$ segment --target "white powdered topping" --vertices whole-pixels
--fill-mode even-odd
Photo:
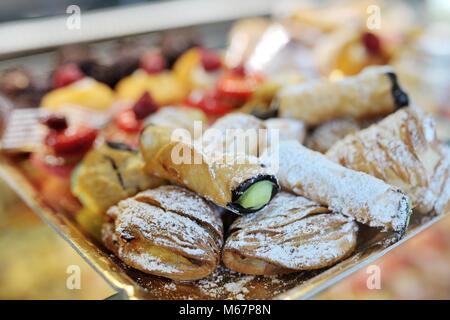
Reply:
[[[272,118],[263,122],[268,130],[279,130],[279,136],[280,140],[295,140],[301,143],[304,141],[306,134],[306,126],[302,121],[294,119],[284,118]]]
[[[220,220],[216,221],[214,208],[207,203],[201,198],[191,192],[179,187],[171,186],[163,186],[140,194],[133,198],[129,198],[120,202],[108,210],[107,215],[114,220],[108,227],[104,227],[103,239],[107,245],[112,243],[118,256],[127,263],[145,272],[170,275],[175,273],[183,274],[183,263],[167,261],[167,251],[173,251],[174,256],[179,255],[188,259],[194,259],[201,263],[205,263],[213,267],[217,263],[222,241],[222,226]],[[191,211],[196,209],[204,210],[200,215]],[[154,252],[162,251],[162,257]],[[207,218],[208,212],[211,217]],[[209,208],[209,213],[205,208]]]
[[[378,123],[366,129],[349,136],[335,144],[326,154],[329,158],[344,165],[349,168],[365,172],[383,180],[399,188],[408,194],[419,212],[430,212],[437,197],[429,189],[431,176],[440,157],[434,149],[435,137],[434,127],[430,118],[418,110],[414,111],[406,107],[387,117]]]
[[[329,266],[347,255],[352,251],[356,243],[357,224],[341,215],[328,213],[320,214],[316,213],[328,211],[318,205],[302,197],[281,192],[268,207],[259,212],[237,219],[231,228],[232,233],[226,242],[224,250],[236,250],[239,254],[269,262],[293,270],[311,269]],[[281,202],[286,204],[280,207]]]
[[[256,130],[263,127],[263,122],[258,118],[248,114],[240,113],[231,113],[224,116],[219,119],[213,124],[211,128],[220,130],[235,129],[252,129]]]
[[[286,192],[282,192],[277,194],[267,207],[260,211],[255,213],[246,215],[241,217],[235,221],[230,230],[237,229],[245,229],[252,230],[276,228],[280,226],[287,225],[293,222],[301,219],[310,214],[319,213],[325,213],[330,211],[315,202],[309,200],[303,197],[295,195]]]
[[[249,276],[242,276],[241,279],[235,282],[227,283],[223,287],[230,293],[234,295],[235,295],[237,300],[241,300],[246,299],[244,295],[248,293],[250,291],[246,288],[246,284],[250,281],[255,277]]]
[[[357,221],[371,226],[398,231],[403,231],[406,227],[410,211],[407,207],[408,200],[405,195],[397,191],[382,181],[366,174],[345,168],[331,161],[321,154],[308,149],[294,141],[280,142],[279,153],[263,155],[262,160],[269,165],[274,161],[272,157],[279,156],[279,168],[277,176],[282,187],[293,192],[328,206],[332,211],[341,213],[347,216],[354,217]]]
[[[165,274],[174,273],[179,273],[180,270],[164,262],[158,257],[144,252],[138,253],[131,251],[126,251],[122,248],[119,248],[118,255],[121,256],[125,256],[136,265],[145,266],[145,270],[151,270],[154,272],[167,273]]]
[[[135,199],[139,201],[145,202],[149,200],[165,210],[169,210],[181,214],[206,225],[213,229],[218,235],[222,235],[222,223],[218,214],[210,204],[205,201],[199,196],[191,191],[174,186],[167,185],[169,186],[162,186],[156,189],[151,189],[140,193],[135,196]]]
[[[116,232],[124,236],[135,236],[134,233],[138,233],[153,244],[175,249],[179,249],[193,257],[200,257],[207,256],[212,250],[209,243],[211,236],[204,228],[194,221],[188,218],[179,215],[170,211],[165,211],[159,208],[135,200],[131,198],[118,203],[122,210],[115,222]]]

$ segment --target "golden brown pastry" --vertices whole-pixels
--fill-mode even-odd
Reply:
[[[428,212],[432,210],[437,196],[430,188],[431,179],[441,156],[438,146],[433,119],[417,109],[405,108],[387,117],[378,123],[368,128],[350,135],[335,144],[327,153],[327,157],[351,169],[367,173],[401,189],[409,195],[414,205],[419,212]]]
[[[270,275],[328,267],[350,255],[356,246],[357,232],[358,228],[355,222],[339,214],[332,213],[324,207],[306,198],[283,192],[278,194],[268,206],[262,211],[238,218],[232,225],[223,250],[223,261],[226,267],[241,273],[259,275]]]
[[[276,171],[277,177],[282,188],[327,206],[331,210],[353,218],[359,222],[374,227],[378,227],[385,231],[393,231],[400,236],[405,232],[411,212],[411,206],[409,198],[399,190],[374,177],[364,173],[348,169],[330,160],[322,154],[311,150],[294,141],[281,141],[278,150],[271,150],[262,155],[262,162]]]
[[[390,67],[369,67],[363,70],[360,74],[337,81],[321,80],[310,81],[296,85],[287,86],[280,91],[277,97],[277,101],[280,117],[295,118],[303,121],[308,125],[316,125],[333,119],[346,117],[360,119],[390,114],[399,108],[408,105],[408,96],[399,86],[396,75]]]
[[[214,207],[196,194],[184,188],[173,186],[161,186],[161,187],[144,191],[131,198],[120,201],[117,205],[110,208],[107,213],[107,222],[103,225],[102,232],[103,241],[107,248],[128,265],[143,272],[177,280],[194,280],[204,278],[214,271],[219,262],[222,243],[222,223]]]
[[[142,159],[136,150],[131,149],[127,145],[111,142],[109,142],[90,151],[85,157],[82,162],[73,173],[71,186],[72,192],[90,212],[99,214],[104,212],[111,206],[115,204],[119,201],[135,194],[142,190],[159,186],[166,182],[162,179],[147,175],[143,169],[144,164]]]
[[[141,150],[146,163],[145,168],[147,173],[170,181],[176,184],[184,186],[192,190],[218,205],[237,213],[247,213],[260,210],[270,201],[277,192],[279,188],[276,178],[265,169],[256,157],[244,155],[232,155],[231,159],[224,157],[218,158],[214,157],[208,152],[203,152],[203,144],[194,142],[188,143],[171,139],[172,130],[166,127],[149,126],[143,132],[141,139]]]
[[[223,121],[219,120],[214,126],[215,132],[219,135],[209,135],[210,131],[205,132],[201,138],[194,140],[190,136],[187,140],[182,135],[178,136],[172,128],[159,126],[149,126],[143,132],[141,138],[141,151],[144,157],[146,173],[166,179],[176,184],[184,186],[194,191],[220,206],[236,213],[247,213],[260,210],[270,201],[277,192],[279,188],[276,178],[263,167],[256,156],[250,153],[238,152],[231,153],[227,148],[228,135],[223,135],[232,123],[226,119]],[[260,120],[254,117],[237,119],[236,115],[229,115],[235,120],[234,125],[256,128],[260,126]]]

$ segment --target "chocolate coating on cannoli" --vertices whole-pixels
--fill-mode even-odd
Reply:
[[[409,105],[409,98],[407,94],[400,86],[397,79],[397,75],[395,73],[391,72],[387,72],[386,74],[389,78],[392,84],[392,95],[395,105],[398,109]]]
[[[280,191],[280,186],[275,176],[271,175],[259,175],[248,179],[243,182],[236,187],[232,192],[232,202],[228,203],[227,206],[230,210],[239,214],[247,214],[259,211],[267,205],[267,204],[260,208],[254,209],[250,209],[242,207],[241,205],[237,203],[239,199],[251,186],[260,181],[267,181],[271,182],[273,186],[271,195],[270,200],[272,200],[276,194]]]

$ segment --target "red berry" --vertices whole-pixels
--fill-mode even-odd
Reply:
[[[243,77],[247,76],[246,75],[246,70],[244,65],[240,64],[241,65],[236,66],[231,69],[231,73],[236,76]]]
[[[82,72],[76,64],[70,63],[71,64],[67,64],[59,66],[56,70],[53,75],[53,85],[56,89],[57,88],[63,87],[68,85],[83,78],[84,76],[83,72]]]
[[[44,125],[45,125],[50,129],[56,131],[64,131],[68,126],[65,116],[59,115],[49,115],[41,121]]]
[[[149,115],[157,111],[158,107],[156,103],[148,92],[145,92],[139,99],[135,104],[133,107],[133,111],[136,117],[136,119],[140,120],[144,119]]]
[[[362,37],[362,41],[365,47],[369,54],[371,54],[375,55],[381,53],[381,42],[378,36],[372,33],[368,32],[365,32]]]
[[[201,57],[201,63],[205,71],[210,72],[215,71],[221,67],[222,66],[222,62],[221,57],[218,53],[212,50],[204,48],[203,47],[200,51]]]
[[[149,74],[159,73],[159,72],[163,71],[166,67],[166,63],[164,57],[158,52],[156,52],[152,51],[154,52],[149,52],[145,54],[141,57],[140,64],[140,68],[144,70]]]
[[[97,136],[97,130],[84,126],[80,126],[78,127],[69,129],[62,132],[50,131],[45,139],[45,144],[53,149],[56,155],[64,156],[84,153],[88,151],[91,147],[95,140]]]

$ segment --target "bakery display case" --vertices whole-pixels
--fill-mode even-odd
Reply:
[[[450,208],[449,87],[450,47],[443,41],[450,33],[446,1],[379,2],[327,1],[316,4],[306,1],[248,1],[238,7],[224,1],[180,0],[118,3],[105,1],[98,7],[80,2],[80,28],[71,29],[67,23],[75,13],[52,8],[36,18],[15,14],[0,16],[0,38],[6,39],[0,47],[0,175],[5,184],[3,198],[6,236],[0,236],[0,247],[20,236],[9,212],[21,200],[57,234],[51,233],[26,214],[17,215],[38,225],[35,238],[44,233],[63,238],[80,256],[60,258],[76,260],[90,280],[102,289],[95,295],[86,288],[80,296],[63,293],[65,298],[174,299],[450,298],[450,289],[429,275],[448,278],[448,212]],[[382,271],[382,288],[371,289],[366,278],[374,265]],[[251,139],[249,132],[258,132],[256,143],[234,150],[241,137]],[[201,162],[180,162],[173,156],[182,149],[182,155]],[[0,285],[14,293],[14,282],[0,278]],[[0,298],[22,297],[5,291]],[[6,259],[15,259],[14,254],[5,250]],[[230,130],[239,134],[229,137]]]

